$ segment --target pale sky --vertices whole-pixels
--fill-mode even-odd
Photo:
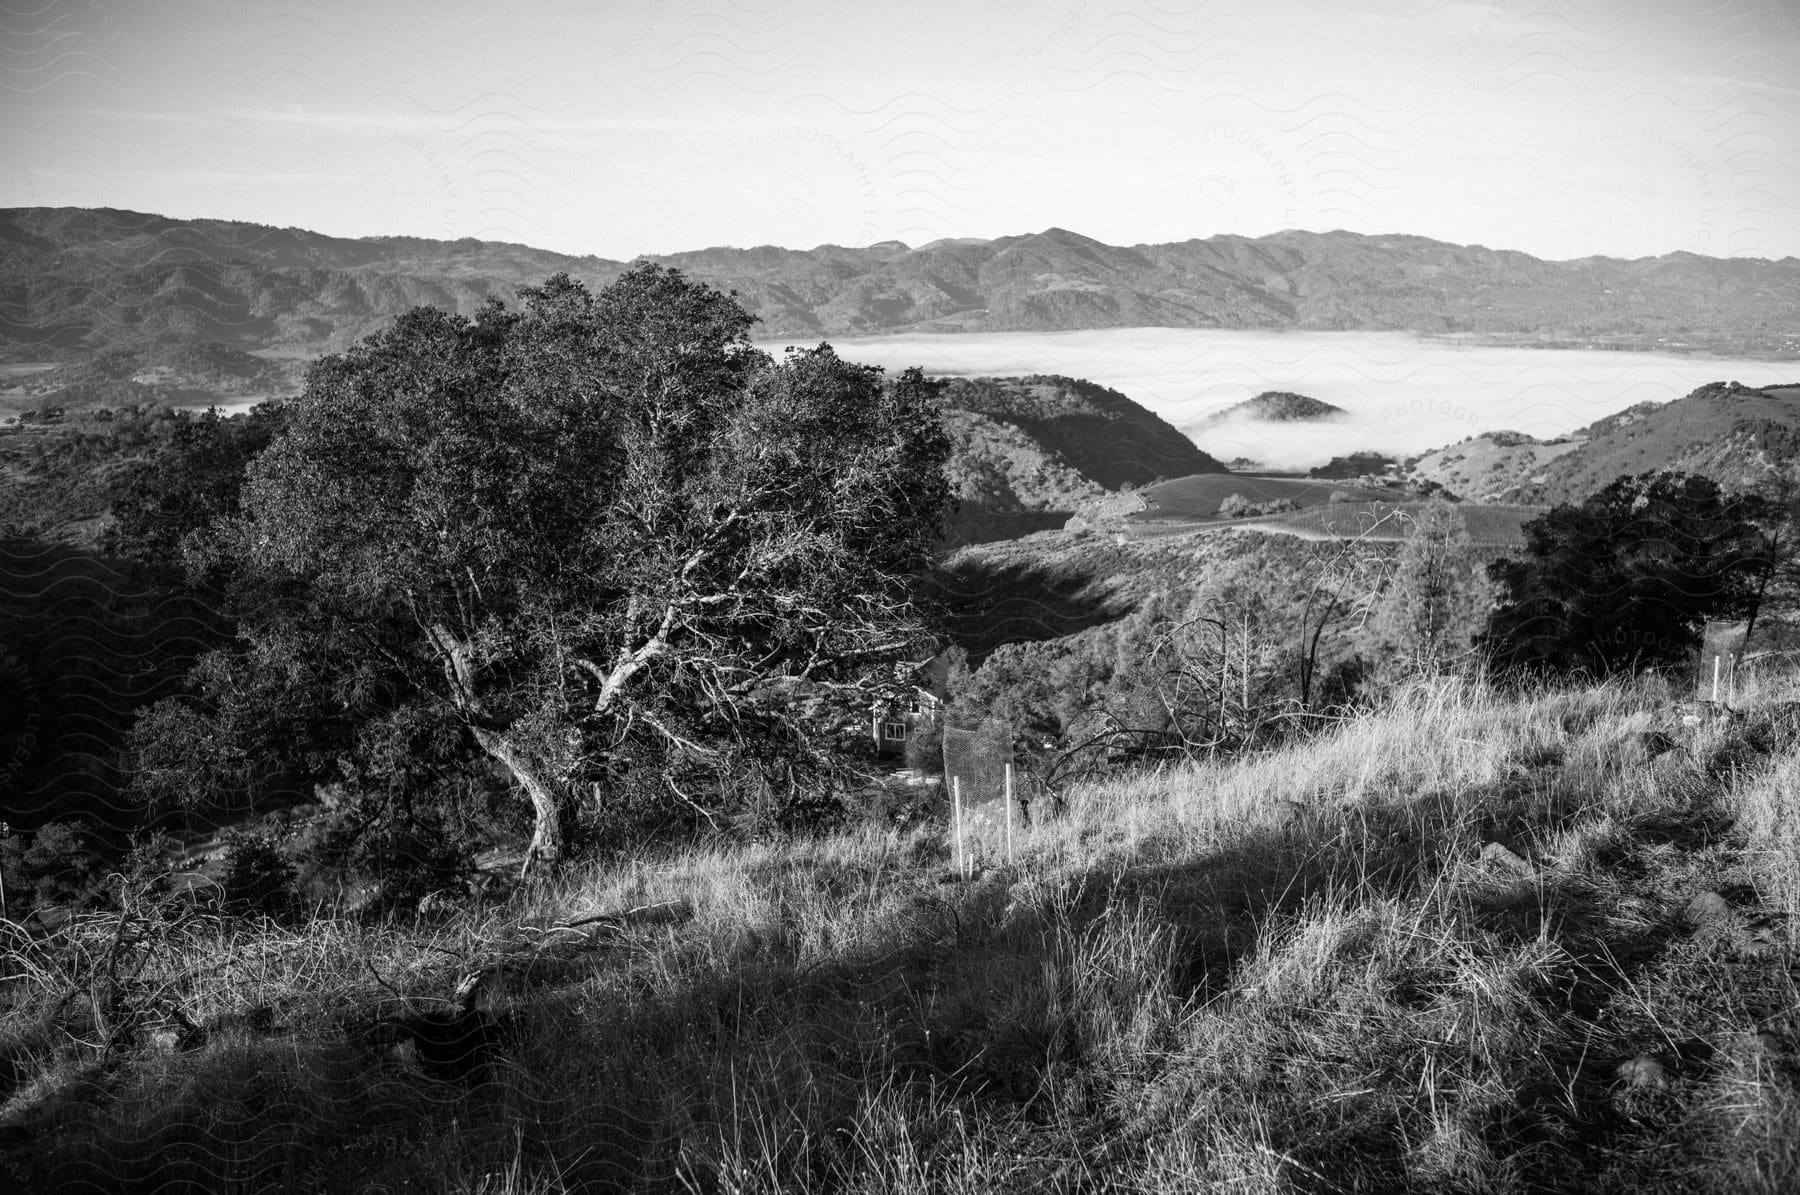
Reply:
[[[1119,245],[1298,229],[1410,233],[1557,258],[1694,252],[1717,256],[1800,256],[1800,0],[1359,0],[1153,0],[1013,0],[520,3],[309,3],[7,0],[0,9],[0,205],[98,206],[296,226],[339,235],[471,236],[615,258],[724,244],[797,246],[1000,236],[1060,225]]]

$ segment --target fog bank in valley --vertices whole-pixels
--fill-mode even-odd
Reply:
[[[1486,431],[1510,429],[1550,439],[1641,401],[1673,401],[1706,382],[1736,380],[1755,386],[1800,379],[1800,364],[1663,353],[1539,349],[1388,333],[1139,328],[1048,333],[905,335],[833,340],[844,357],[896,369],[916,364],[937,375],[967,376],[1053,373],[1082,377],[1118,389],[1172,423],[1221,461],[1245,456],[1274,468],[1306,468],[1353,451],[1374,450],[1397,455],[1417,454]],[[1202,428],[1205,417],[1266,390],[1290,390],[1343,407],[1349,417],[1322,424],[1233,420]],[[778,354],[790,340],[762,345]]]

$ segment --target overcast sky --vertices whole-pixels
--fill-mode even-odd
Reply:
[[[720,244],[806,246],[1007,235],[1058,225],[1123,245],[1295,228],[1409,233],[1554,257],[1655,255],[1680,250],[1723,256],[1800,256],[1800,4],[1793,0],[1513,0],[1449,4],[1441,0],[987,1],[484,3],[252,3],[11,0],[0,15],[0,205],[103,206],[297,226],[342,235],[472,236],[617,258]]]

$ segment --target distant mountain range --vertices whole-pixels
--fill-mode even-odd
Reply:
[[[762,320],[759,336],[821,337],[907,331],[1059,330],[1127,326],[1417,330],[1515,336],[1533,343],[1651,344],[1800,356],[1800,260],[1713,259],[1684,254],[1630,261],[1600,258],[1561,262],[1413,237],[1294,232],[1120,248],[1053,228],[1026,236],[814,249],[710,249],[655,258],[737,294]],[[0,362],[60,361],[39,373],[12,367],[0,379],[0,406],[231,402],[297,392],[304,358],[345,347],[424,303],[467,313],[560,271],[601,287],[629,264],[467,239],[449,242],[400,237],[349,239],[228,221],[182,221],[116,210],[0,209]],[[1130,486],[1225,468],[1171,426],[1122,394],[1075,378],[959,379],[947,393],[965,538],[1053,524]],[[1541,503],[1578,500],[1621,473],[1679,467],[1733,481],[1800,455],[1800,389],[1711,385],[1677,402],[1623,411],[1554,444],[1499,432],[1425,455],[1409,471],[1470,499]],[[1335,418],[1339,409],[1302,395],[1267,391],[1220,417],[1304,421]]]
[[[730,290],[762,320],[758,335],[831,336],[895,332],[1043,331],[1138,326],[1371,330],[1491,334],[1597,347],[1671,346],[1762,355],[1800,355],[1800,259],[1717,259],[1682,253],[1633,261],[1596,257],[1551,263],[1517,252],[1453,245],[1414,236],[1297,232],[1119,247],[1055,227],[1028,235],[939,241],[915,248],[894,241],[863,247],[705,249],[654,258]],[[109,209],[23,208],[0,210],[0,360],[73,360],[101,350],[177,340],[305,354],[341,349],[413,305],[428,304],[471,313],[491,294],[505,297],[560,270],[601,286],[629,264],[479,240],[438,241],[407,237],[342,238],[231,221],[181,220]]]

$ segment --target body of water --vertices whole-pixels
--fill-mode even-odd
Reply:
[[[899,370],[915,364],[936,375],[967,376],[1054,373],[1084,378],[1115,388],[1162,416],[1222,461],[1245,456],[1275,467],[1305,467],[1361,449],[1409,456],[1486,431],[1509,429],[1545,438],[1562,435],[1638,402],[1674,400],[1709,382],[1737,380],[1753,387],[1800,380],[1800,363],[1659,353],[1538,349],[1392,333],[1296,332],[1142,328],[1046,333],[911,335],[834,339],[831,344],[846,358]],[[1347,409],[1349,418],[1330,424],[1235,422],[1205,426],[1206,417],[1265,390],[1291,390]],[[761,346],[777,353],[792,339]]]

